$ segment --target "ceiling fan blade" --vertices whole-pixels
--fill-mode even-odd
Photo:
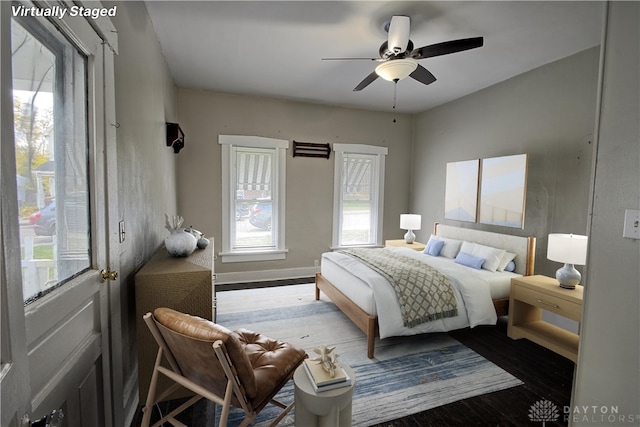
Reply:
[[[476,48],[483,46],[483,37],[474,37],[476,38],[459,39],[426,46],[418,48],[412,51],[410,56],[415,59],[419,59],[439,56]]]
[[[426,85],[428,85],[436,81],[436,77],[424,67],[418,64],[417,68],[412,72],[409,76],[418,81]]]
[[[321,60],[336,60],[341,61],[356,60],[377,61],[382,61],[385,59],[379,58],[374,58],[354,57],[334,57],[330,58],[321,58]]]
[[[392,16],[389,26],[388,33],[388,49],[397,55],[406,51],[409,40],[410,26],[410,18],[407,16]]]
[[[377,74],[374,70],[373,72],[363,79],[353,90],[354,91],[360,91],[366,87],[378,78]]]

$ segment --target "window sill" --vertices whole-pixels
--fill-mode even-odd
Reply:
[[[289,250],[284,249],[284,250],[263,251],[241,252],[223,252],[219,253],[222,263],[244,262],[261,261],[282,260],[286,259],[286,255]]]

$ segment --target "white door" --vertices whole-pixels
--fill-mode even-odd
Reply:
[[[112,289],[118,282],[103,279],[102,269],[107,273],[117,270],[117,257],[113,257],[113,221],[108,211],[117,205],[113,174],[108,173],[114,166],[113,131],[113,77],[112,51],[101,32],[101,24],[81,17],[47,18],[35,16],[31,4],[0,2],[0,27],[2,48],[1,103],[2,152],[1,262],[2,317],[1,426],[19,425],[25,419],[33,421],[59,409],[63,410],[65,426],[110,426],[120,422],[122,405],[113,401],[114,392],[121,392],[121,381],[114,381],[112,373],[120,364],[112,355],[109,328],[112,317],[119,318],[119,310],[114,317]],[[43,8],[55,12],[54,5]]]

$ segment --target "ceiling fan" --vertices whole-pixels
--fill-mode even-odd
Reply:
[[[374,71],[362,80],[352,91],[359,91],[365,88],[379,77],[396,83],[406,77],[410,77],[426,85],[433,83],[437,78],[424,67],[417,63],[417,60],[454,53],[483,46],[483,37],[478,37],[454,40],[425,46],[414,49],[413,42],[409,39],[410,27],[410,17],[398,15],[392,17],[388,25],[388,39],[379,48],[379,58],[322,58],[326,60],[368,60],[381,62]]]

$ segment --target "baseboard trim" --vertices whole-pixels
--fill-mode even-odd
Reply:
[[[310,277],[314,277],[316,272],[319,272],[319,267],[302,267],[298,268],[271,270],[249,271],[222,273],[216,273],[216,284],[219,285],[242,283],[260,282],[284,280]]]

